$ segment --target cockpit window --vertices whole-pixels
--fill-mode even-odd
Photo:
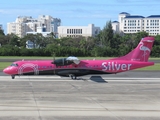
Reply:
[[[13,66],[17,67],[19,65],[17,63],[13,63],[9,66]]]

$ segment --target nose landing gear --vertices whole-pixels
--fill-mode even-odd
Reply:
[[[15,75],[11,75],[11,78],[14,79],[15,79]]]
[[[73,74],[69,74],[69,77],[72,77],[70,78],[76,80],[78,78]]]

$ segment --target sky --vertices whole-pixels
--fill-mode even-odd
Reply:
[[[6,34],[7,24],[9,22],[14,22],[18,16],[31,16],[36,19],[40,15],[49,15],[53,17],[54,18],[60,18],[61,20],[61,25],[64,26],[86,26],[89,24],[95,24],[95,26],[100,27],[102,30],[108,20],[114,21],[118,21],[118,17],[119,13],[124,12],[130,13],[132,15],[141,15],[145,17],[152,15],[160,15],[160,0],[3,0],[1,1],[0,14],[0,23],[1,25],[2,23],[5,34]]]

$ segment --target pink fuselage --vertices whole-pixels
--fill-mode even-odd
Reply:
[[[54,61],[48,60],[36,60],[32,61],[17,61],[13,63],[18,65],[16,66],[10,66],[4,69],[3,72],[10,75],[37,75],[54,75],[54,74],[62,76],[68,76],[69,74],[73,74],[77,76],[79,76],[91,74],[113,74],[121,72],[123,72],[131,70],[148,66],[154,65],[154,63],[152,62],[142,62],[134,61],[116,60],[81,60],[79,64],[77,65],[73,63],[73,64],[61,66],[57,66],[54,64],[51,63]]]

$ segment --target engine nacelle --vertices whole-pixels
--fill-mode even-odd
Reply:
[[[55,64],[57,66],[62,66],[69,65],[73,63],[73,61],[66,60],[66,58],[60,58],[62,59],[58,59],[52,62],[52,64]]]
[[[73,63],[75,64],[79,64],[80,62],[78,58],[74,57],[70,56],[72,57],[65,58],[57,59],[52,62],[52,64],[55,64],[57,66],[62,66],[69,65]]]
[[[76,64],[78,65],[80,62],[80,61],[77,57],[71,56],[65,59],[71,61],[72,61]]]

